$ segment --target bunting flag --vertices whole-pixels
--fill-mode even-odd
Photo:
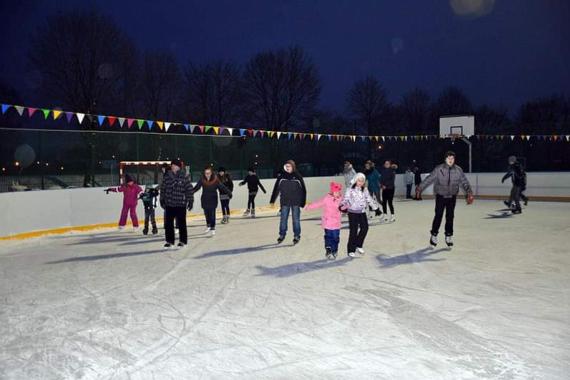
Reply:
[[[229,131],[229,135],[232,136],[233,134],[233,129],[235,128],[225,128]]]
[[[277,134],[277,139],[280,139],[282,132],[279,131],[275,134]]]
[[[183,124],[184,127],[186,131],[189,131],[190,129],[190,125],[188,124]]]
[[[191,131],[191,133],[195,133],[197,126],[198,125],[190,125]]]
[[[113,116],[108,116],[107,119],[109,123],[109,126],[113,126],[117,119],[117,117]]]
[[[219,134],[219,129],[221,128],[217,127],[213,127],[214,134],[217,135]]]
[[[27,109],[28,113],[28,116],[30,119],[37,110],[37,108],[28,107]]]
[[[68,123],[70,123],[74,115],[74,113],[72,112],[65,112],[66,119]]]
[[[165,122],[164,124],[165,130],[167,133],[172,123],[170,122]]]
[[[156,121],[156,123],[161,131],[162,130],[164,129],[164,122],[162,121]]]
[[[81,113],[76,113],[77,118],[78,118],[79,123],[80,125],[83,121],[85,114]]]
[[[56,120],[57,120],[62,113],[62,111],[58,110],[53,110],[53,119]]]
[[[5,104],[1,104],[1,108],[2,114],[7,113],[5,112],[9,109],[10,105]]]
[[[14,107],[20,116],[22,116],[24,111],[24,107],[20,106],[14,106]]]
[[[201,128],[200,128],[202,132],[202,133],[206,133],[207,134],[211,130],[212,126],[206,125],[208,126],[201,126]]]
[[[143,126],[145,121],[141,119],[137,119],[137,125],[139,130],[141,130]]]
[[[149,120],[146,120],[147,125],[150,131],[152,128],[153,121]]]
[[[246,131],[245,129],[239,129],[240,133],[240,136],[244,136]]]
[[[99,115],[98,117],[97,115],[98,122],[100,126],[102,126],[105,120],[105,116],[103,116]]]
[[[130,129],[132,126],[135,120],[136,119],[130,118],[128,118],[127,121],[127,127]]]
[[[122,128],[124,124],[125,120],[126,119],[122,117],[118,117],[119,127],[121,127]]]

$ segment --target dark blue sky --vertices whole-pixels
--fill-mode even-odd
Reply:
[[[346,93],[354,81],[369,74],[377,76],[388,90],[391,100],[397,101],[402,94],[416,86],[426,89],[433,97],[446,85],[455,85],[463,89],[475,104],[506,105],[513,111],[524,101],[536,97],[570,92],[570,0],[496,0],[489,14],[478,17],[457,16],[448,0],[422,0],[382,1],[378,0],[232,1],[196,1],[182,0],[160,1],[74,1],[70,0],[9,2],[2,0],[0,8],[3,24],[0,28],[0,40],[3,52],[0,61],[0,77],[25,94],[26,56],[29,33],[50,14],[78,7],[95,7],[112,16],[141,49],[171,49],[183,64],[190,59],[200,62],[221,58],[243,63],[258,51],[297,44],[305,48],[319,68],[323,86],[321,101],[323,107],[343,111]],[[458,2],[474,0],[450,0]]]

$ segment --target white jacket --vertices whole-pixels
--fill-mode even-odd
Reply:
[[[344,209],[348,209],[348,212],[355,213],[365,213],[368,206],[375,210],[379,208],[379,206],[375,200],[371,197],[369,191],[365,188],[362,190],[357,187],[353,188],[351,187],[347,189],[347,190],[341,203],[341,207]]]

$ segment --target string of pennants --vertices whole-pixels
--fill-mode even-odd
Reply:
[[[177,126],[183,127],[186,132],[193,134],[206,134],[234,136],[234,132],[241,137],[276,138],[286,137],[291,140],[301,140],[308,139],[318,141],[324,138],[330,141],[344,141],[348,139],[354,142],[359,141],[422,141],[440,138],[439,135],[433,134],[405,135],[379,135],[375,136],[338,134],[329,134],[271,131],[246,128],[238,128],[159,121],[134,118],[87,114],[83,113],[65,111],[54,109],[38,108],[7,104],[0,104],[2,115],[13,109],[19,116],[31,118],[36,114],[42,115],[45,120],[57,120],[64,117],[71,124],[75,119],[80,125],[86,120],[93,120],[100,128],[115,127],[142,130],[146,127],[149,132],[155,127],[164,132],[168,132],[172,127]],[[570,135],[530,135],[526,134],[520,135],[512,135],[502,134],[498,135],[481,134],[473,136],[478,140],[498,140],[547,141],[557,142],[562,141],[570,142]]]

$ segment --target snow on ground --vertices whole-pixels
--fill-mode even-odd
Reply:
[[[190,223],[190,247],[182,251],[162,251],[162,237],[112,231],[57,236],[0,245],[0,379],[183,379],[187,378],[322,379],[567,379],[570,372],[570,204],[531,203],[522,215],[509,216],[498,201],[479,201],[472,207],[459,202],[456,214],[456,246],[452,251],[442,248],[426,250],[434,202],[396,202],[398,221],[393,224],[371,226],[364,257],[352,260],[346,257],[347,228],[341,234],[341,254],[335,262],[325,261],[318,212],[303,213],[303,241],[292,247],[290,235],[282,246],[275,246],[278,218],[268,213],[254,220],[234,218],[228,226],[219,225],[216,237],[205,237],[201,220]]]

